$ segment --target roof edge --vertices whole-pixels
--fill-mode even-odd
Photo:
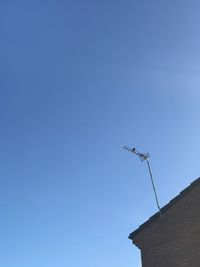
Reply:
[[[195,187],[200,183],[200,177],[195,180],[187,187],[183,190],[167,204],[163,207],[161,209],[161,213],[163,213],[167,211],[170,208],[177,202],[185,195],[188,193]],[[134,239],[140,232],[157,219],[160,218],[160,212],[157,212],[152,216],[145,222],[136,229],[136,230],[129,234],[128,238],[132,240],[135,245],[134,240]]]

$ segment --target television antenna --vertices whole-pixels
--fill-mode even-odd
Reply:
[[[137,151],[136,148],[131,148],[127,146],[125,146],[122,148],[136,155],[140,158],[141,161],[146,161],[147,163],[148,169],[150,176],[151,182],[153,189],[156,202],[157,207],[160,214],[160,218],[162,214],[161,213],[161,209],[159,203],[158,196],[156,190],[154,179],[151,166],[149,159],[150,157],[149,153],[146,153],[144,154]]]

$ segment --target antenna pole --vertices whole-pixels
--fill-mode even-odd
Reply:
[[[150,176],[153,189],[155,197],[157,207],[159,211],[160,215],[160,217],[162,217],[161,210],[159,203],[158,196],[156,190],[154,179],[151,166],[150,164],[149,157],[150,157],[148,153],[144,154],[143,154],[139,152],[134,148],[132,148],[125,146],[124,149],[128,151],[137,155],[141,160],[142,161],[146,161],[147,163],[148,168]]]
[[[155,197],[156,203],[160,214],[161,216],[161,209],[159,203],[157,194],[155,186],[155,184],[153,176],[151,167],[149,159],[147,158],[146,160],[150,176],[153,189]]]

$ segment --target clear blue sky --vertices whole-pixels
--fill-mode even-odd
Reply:
[[[0,156],[0,249],[1,253],[0,265],[4,267],[124,267],[140,266],[139,252],[127,238],[129,233],[136,228],[155,212],[156,208],[146,166],[136,158],[122,150],[123,145],[133,145],[143,152],[150,152],[161,204],[165,204],[180,191],[200,175],[199,159],[200,133],[200,5],[199,1],[171,0],[167,1],[101,0],[90,0],[22,1],[1,1],[0,8]]]

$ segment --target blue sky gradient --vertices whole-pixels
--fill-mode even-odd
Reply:
[[[0,227],[1,237],[0,248],[1,254],[0,265],[6,267],[79,267],[103,267],[140,266],[140,253],[127,238],[129,233],[136,228],[157,210],[146,166],[136,158],[122,150],[123,145],[133,145],[143,152],[150,152],[161,206],[165,204],[180,191],[200,175],[199,159],[200,113],[200,32],[199,1],[170,0],[166,1],[129,1],[92,0],[22,1],[1,1],[0,16],[0,123],[0,204],[1,216]]]

